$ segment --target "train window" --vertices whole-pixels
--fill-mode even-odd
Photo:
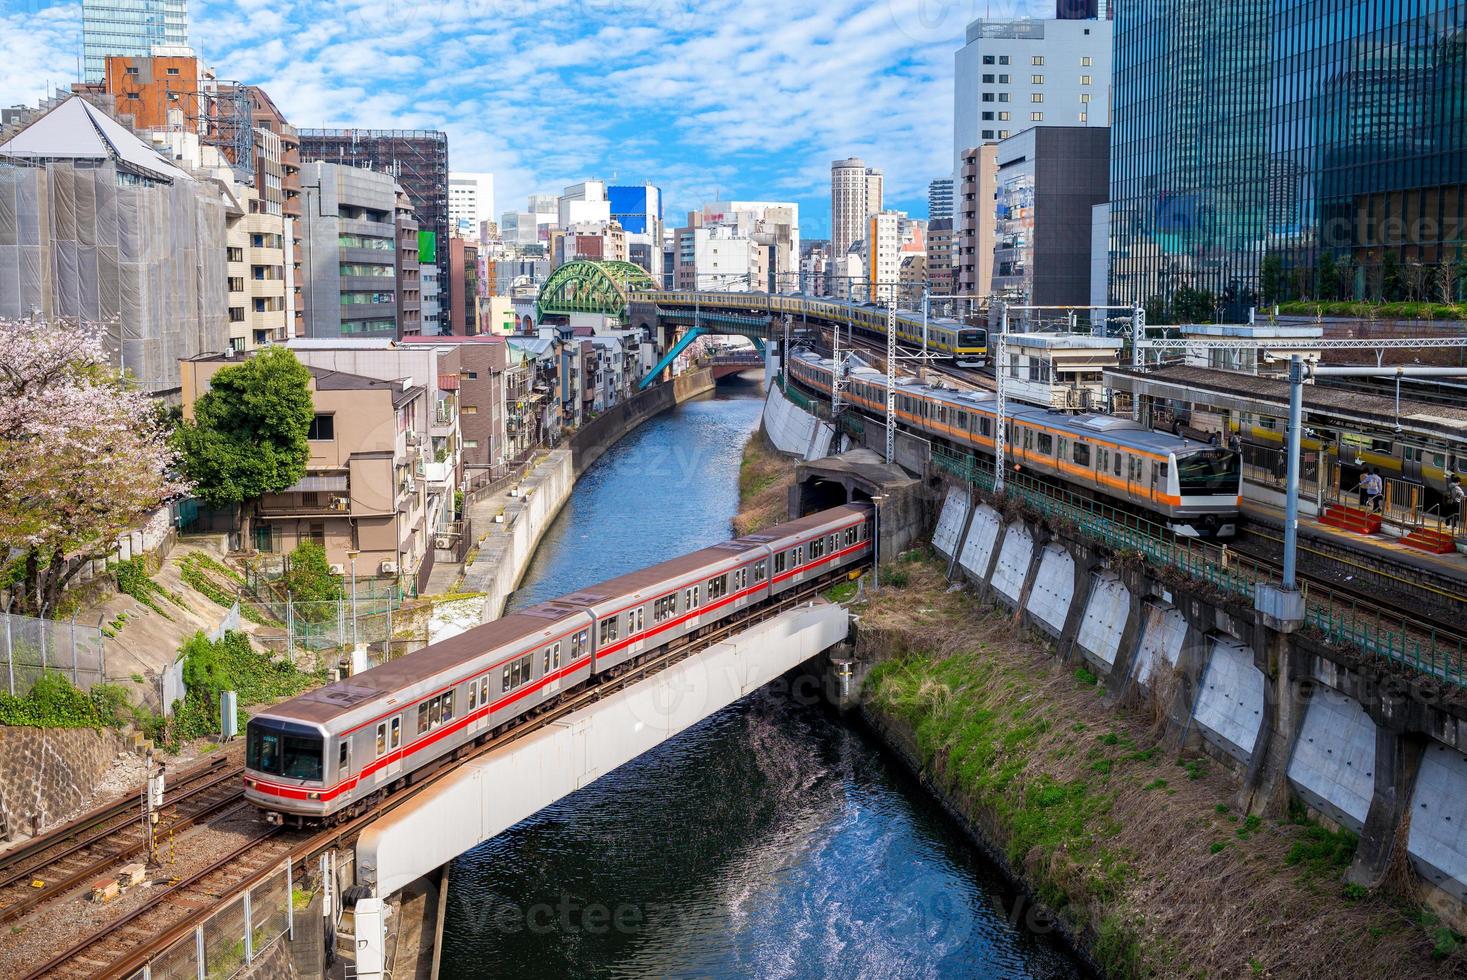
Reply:
[[[829,536],[829,551],[834,552],[839,547],[840,541],[840,537],[839,533],[834,533]]]
[[[471,713],[477,706],[477,696],[478,688],[476,682],[470,682],[468,686],[468,701],[467,708]]]
[[[602,645],[617,639],[618,634],[617,623],[617,618],[613,616],[603,619],[600,624],[599,641]]]
[[[503,670],[501,689],[502,692],[507,692],[512,689],[511,676],[511,666],[505,666]]]
[[[810,556],[812,561],[820,557],[824,552],[824,538],[818,538],[811,541],[809,550]]]
[[[1057,457],[1063,460],[1069,457],[1069,441],[1065,438],[1061,437],[1058,441],[1058,448]]]
[[[430,728],[435,728],[441,723],[442,717],[442,701],[438,698],[432,698],[429,703],[429,713],[428,720]]]
[[[554,644],[553,650],[552,663],[553,668],[557,669],[560,667],[561,657],[561,644],[558,642]]]
[[[1053,455],[1054,451],[1054,442],[1053,437],[1045,433],[1038,433],[1038,449],[1041,454],[1048,455]]]
[[[385,753],[387,749],[387,723],[377,724],[376,731],[376,753],[379,757]]]
[[[418,706],[417,717],[417,733],[420,735],[426,733],[429,727],[429,702],[424,702]],[[506,687],[507,685],[508,672],[506,669]]]
[[[968,425],[968,416],[965,411],[959,410],[957,413],[957,426],[963,429],[967,429]]]
[[[987,437],[992,437],[992,420],[986,417],[980,417],[980,434]]]
[[[721,598],[727,593],[727,576],[718,576],[707,581],[707,595],[710,600]]]
[[[400,746],[401,738],[401,723],[399,717],[392,717],[390,724],[390,749],[395,750]]]
[[[324,760],[322,740],[318,737],[302,737],[286,735],[284,739],[284,771],[280,774],[290,778],[317,781],[321,781]]]
[[[450,691],[442,695],[442,707],[441,711],[442,717],[442,721],[446,723],[454,717],[454,708],[455,692]]]
[[[783,551],[774,555],[774,563],[773,570],[776,575],[784,572],[786,568],[786,555]]]
[[[480,698],[480,703],[486,706],[489,704],[488,689],[489,678],[486,676],[479,680]]]
[[[671,618],[675,614],[676,604],[676,599],[675,595],[665,596],[655,600],[653,608],[654,614],[654,622],[659,623]]]
[[[344,774],[350,772],[349,759],[350,742],[344,737],[339,743],[338,760],[338,774]]]
[[[754,580],[756,583],[764,581],[767,573],[766,562],[762,560],[754,564]]]
[[[1114,459],[1114,473],[1117,477],[1121,475],[1122,454],[1116,453]]]
[[[695,586],[686,590],[685,601],[685,605],[688,610],[697,609],[700,605],[701,597],[698,586]]]
[[[1090,448],[1087,444],[1076,442],[1073,446],[1073,460],[1076,464],[1089,467],[1090,463]]]

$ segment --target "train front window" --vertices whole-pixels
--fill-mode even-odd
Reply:
[[[282,775],[289,778],[318,781],[322,779],[323,765],[323,746],[322,739],[287,735],[284,739],[284,770]]]
[[[958,345],[961,347],[983,347],[986,343],[986,332],[981,330],[971,329],[963,329],[958,331]]]
[[[1227,450],[1202,450],[1177,458],[1177,471],[1180,493],[1184,495],[1203,493],[1225,493],[1236,494],[1239,488],[1240,466],[1238,454]]]
[[[264,731],[252,724],[247,746],[247,766],[250,770],[281,775],[281,736],[277,733]]]

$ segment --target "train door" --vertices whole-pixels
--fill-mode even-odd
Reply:
[[[542,677],[552,678],[545,683],[541,698],[550,696],[558,692],[561,686],[561,679],[558,675],[561,667],[562,643],[558,641],[541,650],[542,666]]]
[[[376,759],[386,759],[385,763],[379,768],[376,783],[391,782],[400,774],[403,767],[401,747],[402,743],[402,724],[400,715],[377,722],[374,729],[374,746]]]

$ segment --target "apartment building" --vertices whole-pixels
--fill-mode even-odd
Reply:
[[[250,547],[265,553],[286,553],[308,540],[324,547],[328,561],[342,571],[350,567],[354,555],[357,576],[424,585],[433,563],[428,484],[418,473],[428,447],[423,438],[431,419],[428,392],[424,385],[385,380],[310,366],[310,387],[315,413],[309,436],[310,455],[305,476],[283,492],[264,495],[246,507]],[[184,418],[191,418],[195,402],[207,391],[213,375],[239,361],[238,356],[208,355],[180,361]]]
[[[330,163],[310,162],[302,166],[302,182],[305,204],[301,231],[303,262],[306,336],[322,338],[361,337],[395,338],[398,332],[397,241],[398,185],[388,174]]]
[[[966,300],[982,304],[987,301],[991,288],[994,240],[994,200],[996,191],[997,145],[991,143],[964,149],[958,178],[957,211],[957,226],[955,236],[956,292]]]

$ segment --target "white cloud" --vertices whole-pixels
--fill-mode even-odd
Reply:
[[[661,184],[670,220],[719,193],[726,197],[792,197],[801,202],[805,228],[819,231],[828,219],[829,161],[857,153],[886,171],[889,199],[917,201],[950,161],[952,61],[967,19],[979,14],[977,0],[838,0],[798,7],[785,0],[438,0],[422,4],[369,0],[205,0],[191,6],[192,42],[221,76],[261,83],[299,128],[334,125],[445,129],[453,168],[495,171],[497,200],[504,209],[520,206],[525,195],[594,175]],[[80,44],[80,3],[12,11],[0,18],[0,102],[35,101],[48,79],[61,86],[72,80]]]

